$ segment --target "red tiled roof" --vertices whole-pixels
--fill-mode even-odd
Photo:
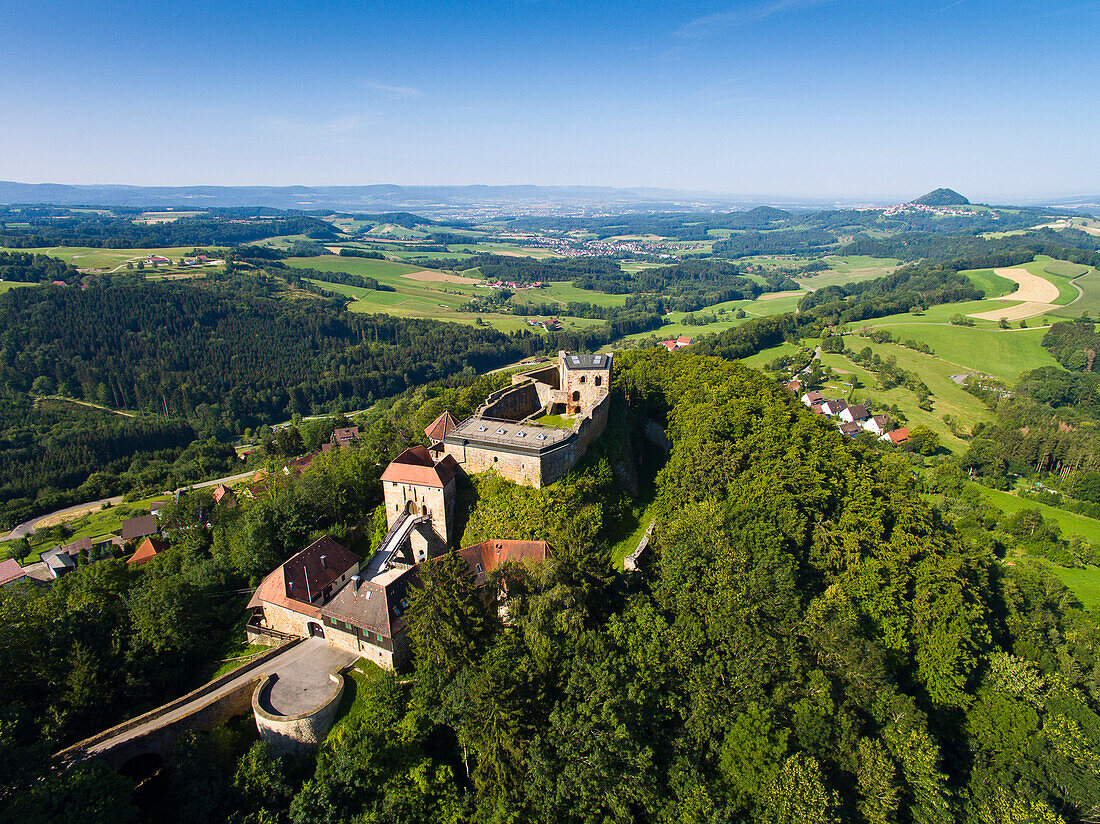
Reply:
[[[303,456],[293,459],[286,464],[284,471],[287,474],[300,475],[312,462],[314,458],[314,454],[308,454]]]
[[[440,488],[444,488],[454,479],[456,464],[452,456],[448,455],[437,464],[424,446],[418,446],[408,449],[390,463],[382,475],[380,480],[387,482],[405,483]]]
[[[220,503],[227,495],[230,501],[235,500],[236,496],[232,489],[224,484],[219,484],[215,489],[213,496],[215,503]]]
[[[901,427],[886,434],[892,443],[899,444],[909,440],[909,431],[908,427]]]
[[[285,586],[284,594],[288,599],[306,601],[317,598],[324,588],[329,586],[349,569],[359,562],[360,558],[329,536],[324,536],[285,562],[282,567]]]
[[[680,336],[676,339],[676,343],[682,346],[690,345],[692,342],[692,338],[684,336]]]
[[[146,537],[141,543],[133,555],[128,559],[126,563],[131,566],[140,566],[152,560],[155,556],[168,548],[168,543],[164,541],[150,537]]]
[[[458,426],[459,422],[449,411],[445,411],[440,415],[425,429],[425,433],[430,442],[437,443],[443,441],[446,436],[454,429]]]
[[[26,574],[22,567],[11,557],[0,562],[0,587],[24,577]]]
[[[538,563],[546,560],[550,553],[549,545],[544,541],[502,540],[489,540],[465,548],[460,551],[478,585],[483,584],[488,574],[505,562],[512,561],[523,563]]]

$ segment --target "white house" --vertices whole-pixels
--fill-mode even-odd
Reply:
[[[890,419],[885,415],[875,415],[862,422],[862,426],[865,430],[873,433],[877,435],[885,434],[890,428]]]
[[[842,421],[850,423],[859,423],[869,418],[870,416],[865,406],[861,404],[856,404],[846,407],[838,412],[838,416]]]
[[[842,411],[846,409],[848,405],[846,401],[842,400],[830,400],[824,402],[821,406],[822,409],[827,415],[835,417],[841,414]]]

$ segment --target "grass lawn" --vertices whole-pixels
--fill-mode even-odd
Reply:
[[[575,416],[549,415],[545,415],[534,420],[536,423],[546,427],[562,429],[572,429],[575,422]]]
[[[789,356],[797,354],[802,347],[793,343],[785,342],[774,347],[767,349],[745,358],[741,360],[747,366],[757,369],[763,369],[764,365],[773,360],[781,356]]]
[[[31,287],[39,284],[34,284],[15,282],[0,281],[0,293],[8,291],[14,288],[25,287]]]
[[[359,723],[371,709],[367,702],[367,688],[371,682],[393,676],[372,662],[361,657],[353,668],[344,674],[344,690],[334,724],[329,732],[328,736],[338,736],[351,727]]]
[[[1047,569],[1060,579],[1065,586],[1073,593],[1085,608],[1091,611],[1100,608],[1100,567],[1088,566],[1082,569],[1078,568],[1065,568],[1057,565],[1044,558],[1032,557],[1012,558],[1010,562],[1027,564]]]
[[[1078,535],[1093,543],[1100,543],[1100,520],[1091,518],[1025,499],[1013,494],[974,484],[982,496],[992,505],[1011,515],[1025,509],[1039,509],[1044,518],[1058,523],[1064,535]]]

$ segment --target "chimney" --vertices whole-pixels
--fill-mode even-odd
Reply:
[[[357,574],[352,576],[353,588],[353,597],[357,597],[357,593],[361,582],[361,576]]]
[[[326,559],[326,555],[322,554],[321,556],[320,554],[320,560],[322,568],[327,568]]]

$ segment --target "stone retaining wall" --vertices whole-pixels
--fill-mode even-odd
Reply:
[[[320,707],[307,713],[291,716],[280,715],[268,709],[267,697],[274,682],[273,676],[268,675],[259,683],[252,695],[251,704],[260,737],[278,754],[296,755],[320,745],[331,728],[339,708],[344,689],[344,677],[340,674],[330,674],[329,678],[333,682],[334,688],[328,700]]]

